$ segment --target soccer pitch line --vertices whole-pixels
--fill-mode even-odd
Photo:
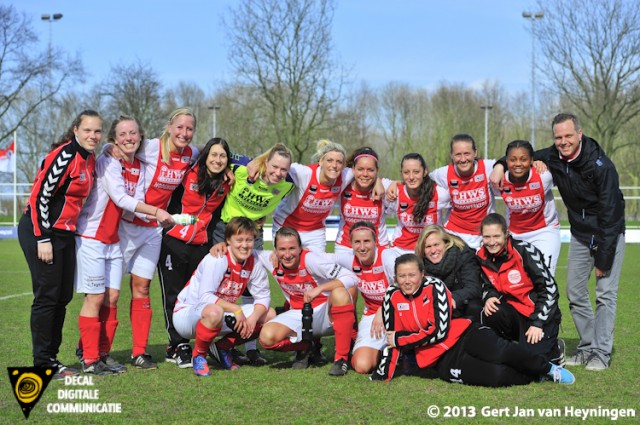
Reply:
[[[11,295],[2,297],[0,297],[0,301],[9,299],[19,297],[28,295],[32,295],[32,293],[30,292],[26,293],[24,293]]]

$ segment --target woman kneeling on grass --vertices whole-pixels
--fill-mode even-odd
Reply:
[[[209,376],[210,372],[206,359],[207,351],[226,369],[233,370],[240,367],[232,361],[231,350],[234,346],[257,338],[264,323],[276,315],[274,309],[269,309],[270,295],[268,279],[264,268],[258,265],[253,253],[254,240],[259,231],[253,220],[243,217],[237,217],[230,220],[225,229],[225,236],[228,246],[228,251],[225,256],[219,258],[209,255],[205,256],[186,286],[179,294],[173,314],[173,321],[175,328],[180,335],[187,339],[195,338],[195,354],[193,358],[194,373],[198,376]],[[240,306],[235,304],[246,288],[252,296],[255,303]],[[213,344],[214,339],[220,335],[226,336]]]
[[[533,354],[520,344],[514,343],[500,337],[490,328],[482,326],[464,318],[452,318],[452,295],[442,281],[432,277],[424,278],[424,267],[422,261],[414,254],[405,254],[397,258],[395,265],[395,285],[390,287],[382,304],[388,345],[385,349],[377,370],[372,374],[371,379],[388,381],[393,378],[401,353],[414,352],[419,368],[434,368],[440,378],[452,382],[492,387],[496,387],[527,384],[541,377],[548,376],[556,382],[563,384],[574,384],[575,378],[569,371],[547,361],[544,356]]]

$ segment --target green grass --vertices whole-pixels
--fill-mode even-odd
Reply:
[[[640,350],[636,319],[640,297],[636,281],[640,273],[640,263],[633,260],[640,255],[640,245],[627,245],[625,265],[620,285],[615,345],[612,368],[603,372],[588,372],[581,368],[573,368],[578,382],[573,386],[560,386],[549,382],[502,389],[479,388],[414,377],[400,377],[389,383],[374,383],[351,371],[342,379],[327,376],[329,366],[301,371],[290,371],[290,357],[282,353],[265,352],[271,365],[261,368],[244,367],[234,372],[223,371],[213,366],[211,378],[196,378],[190,369],[180,370],[170,363],[160,363],[157,371],[130,370],[124,375],[93,378],[100,393],[100,402],[122,404],[122,414],[51,414],[46,411],[47,404],[57,402],[57,390],[65,388],[62,382],[52,381],[29,418],[30,423],[64,424],[213,423],[335,423],[343,424],[428,423],[427,408],[435,404],[443,413],[447,406],[472,406],[476,411],[476,418],[447,418],[446,423],[521,423],[517,418],[483,418],[481,409],[485,406],[493,408],[566,408],[638,408]],[[29,319],[31,296],[27,295],[0,301],[0,367],[29,366],[31,362]],[[0,240],[0,297],[31,292],[29,273],[17,240]],[[77,317],[82,299],[77,295],[69,306],[60,360],[79,367],[73,351],[78,338]],[[157,361],[163,359],[165,338],[158,284],[155,280],[152,284],[152,300],[155,310],[150,338],[150,352]],[[5,372],[0,374],[0,423],[14,424],[24,420],[7,379]],[[562,294],[561,305],[564,315],[561,335],[567,343],[568,353],[576,346],[577,338],[564,295],[566,264],[566,246],[564,246],[558,266],[558,279]],[[113,356],[123,362],[129,357],[130,329],[128,318],[128,291],[123,291],[120,313],[121,324],[116,335]],[[529,424],[581,423],[577,418],[543,418],[536,414]],[[283,302],[279,290],[274,290],[274,305]],[[334,340],[326,337],[325,345],[332,354]],[[595,418],[587,423],[609,423],[607,418]],[[638,423],[639,418],[621,419],[619,423]]]

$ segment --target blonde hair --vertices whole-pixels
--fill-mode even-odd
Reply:
[[[194,131],[196,126],[196,117],[192,110],[186,107],[182,107],[175,110],[171,113],[167,126],[160,137],[160,145],[162,160],[165,164],[170,164],[170,154],[171,150],[170,141],[170,135],[168,131],[168,127],[174,122],[177,117],[184,115],[191,116],[194,122]]]
[[[276,154],[288,158],[291,163],[293,160],[293,155],[290,149],[283,144],[277,143],[268,150],[262,154],[256,157],[254,160],[258,166],[259,174],[261,178],[265,178],[267,167],[267,162]]]
[[[438,233],[441,238],[444,242],[445,252],[455,245],[460,249],[466,248],[466,243],[462,239],[455,235],[448,233],[445,229],[438,225],[432,224],[425,227],[420,234],[415,247],[415,253],[420,258],[424,258],[424,247],[427,237],[434,233]]]
[[[326,139],[322,139],[316,142],[317,150],[311,158],[311,163],[315,164],[319,162],[327,153],[333,151],[338,152],[342,154],[344,159],[347,156],[346,151],[342,145],[331,141]]]

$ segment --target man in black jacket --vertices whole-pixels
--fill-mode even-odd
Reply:
[[[567,292],[572,316],[580,338],[576,353],[567,359],[567,365],[585,365],[587,370],[603,370],[609,367],[613,345],[613,333],[615,322],[618,286],[625,248],[625,236],[624,199],[619,187],[618,174],[614,165],[596,141],[583,135],[579,120],[574,114],[561,113],[552,120],[554,145],[536,152],[535,159],[544,161],[548,167],[566,205],[571,228],[567,280]],[[589,298],[588,281],[594,267],[596,278],[596,310],[594,315]],[[500,166],[495,168],[491,178],[492,184],[498,185],[501,180]]]

